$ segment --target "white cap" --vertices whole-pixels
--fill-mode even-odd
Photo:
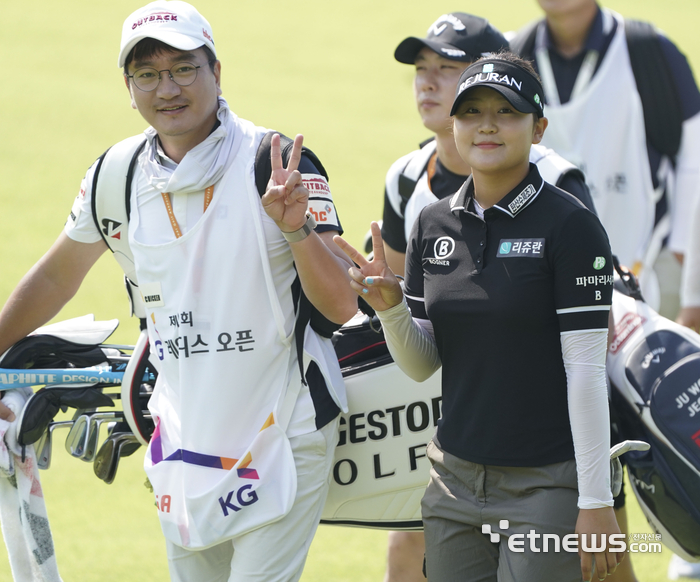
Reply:
[[[137,10],[126,19],[123,25],[118,65],[121,69],[124,65],[126,58],[135,45],[140,41],[146,38],[156,39],[178,50],[193,50],[202,46],[207,46],[216,57],[216,52],[211,27],[207,20],[192,6],[184,1],[176,0],[157,0]]]

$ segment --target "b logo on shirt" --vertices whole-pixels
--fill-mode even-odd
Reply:
[[[434,243],[434,254],[435,258],[444,259],[448,257],[453,253],[455,248],[455,244],[454,240],[450,237],[441,237]]]

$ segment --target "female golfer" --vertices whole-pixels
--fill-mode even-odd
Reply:
[[[385,261],[379,226],[372,223],[374,259],[370,262],[341,239],[335,239],[359,267],[350,270],[352,287],[378,311],[393,358],[410,377],[422,381],[443,365],[443,409],[437,432],[427,451],[433,468],[422,506],[425,530],[427,576],[430,581],[567,582],[605,578],[622,558],[619,540],[613,543],[607,537],[618,533],[609,481],[609,426],[605,369],[607,322],[612,293],[612,262],[608,239],[598,219],[573,197],[546,182],[528,159],[531,145],[540,141],[546,128],[541,83],[528,63],[507,52],[472,63],[461,75],[451,113],[457,149],[473,173],[455,195],[423,208],[408,242],[404,292]]]

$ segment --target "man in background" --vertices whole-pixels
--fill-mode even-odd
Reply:
[[[626,19],[598,5],[595,0],[537,0],[545,13],[544,19],[526,26],[511,38],[511,49],[534,62],[543,82],[550,128],[542,142],[581,168],[585,173],[598,214],[609,235],[613,253],[640,276],[643,291],[648,302],[667,317],[675,318],[678,308],[679,264],[687,248],[691,210],[696,194],[700,156],[700,94],[686,59],[666,36],[649,25]]]

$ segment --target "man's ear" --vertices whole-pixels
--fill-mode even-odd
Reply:
[[[534,125],[532,144],[539,144],[541,141],[548,125],[548,119],[545,117],[543,117],[538,119]]]
[[[221,63],[218,59],[214,64],[213,74],[215,78],[217,90],[217,96],[222,96],[221,83],[220,85],[221,79]]]
[[[126,87],[129,92],[130,95],[131,105],[133,109],[137,109],[137,106],[134,100],[132,88],[128,78],[125,74],[123,77],[125,82]]]

